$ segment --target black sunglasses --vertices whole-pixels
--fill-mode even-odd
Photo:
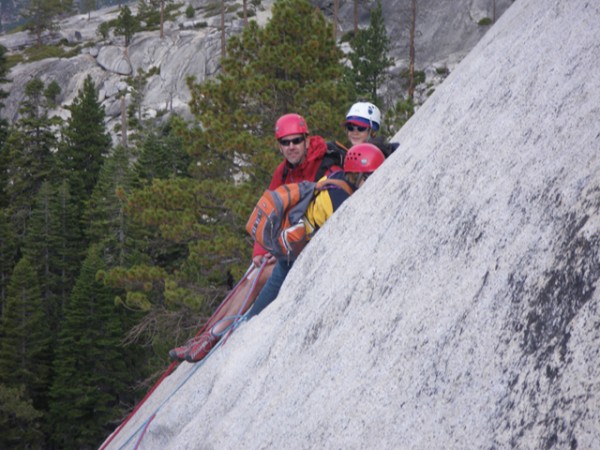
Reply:
[[[350,124],[346,124],[345,126],[348,132],[356,131],[363,132],[367,130],[368,128],[369,127],[362,126],[358,126]]]
[[[279,139],[278,141],[281,146],[286,147],[290,145],[290,144],[297,145],[305,141],[305,137],[296,137],[298,138],[288,139]]]

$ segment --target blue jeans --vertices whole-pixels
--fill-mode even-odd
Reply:
[[[276,298],[283,283],[287,275],[293,264],[293,262],[289,262],[284,259],[277,261],[271,275],[263,287],[256,299],[252,307],[246,316],[248,319],[258,314],[272,302]]]

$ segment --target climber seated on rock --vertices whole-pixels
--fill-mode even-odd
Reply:
[[[339,171],[329,175],[327,179],[344,181],[350,188],[345,189],[334,183],[326,184],[322,190],[317,190],[309,204],[302,221],[283,232],[293,235],[298,231],[310,238],[315,233],[352,193],[361,187],[372,173],[384,162],[385,157],[382,151],[373,144],[365,143],[353,146],[348,152],[345,159],[343,172]],[[277,260],[271,276],[255,301],[247,315],[248,319],[259,313],[276,298],[283,282],[293,264],[293,259],[282,257]]]
[[[386,158],[390,156],[398,147],[399,143],[390,143],[383,137],[378,134],[382,125],[381,113],[378,107],[372,103],[368,102],[357,102],[351,106],[347,113],[343,124],[350,147],[364,143],[370,143],[375,145],[382,151]],[[347,150],[346,146],[338,141],[326,143],[330,151],[340,149],[346,152]]]
[[[341,171],[343,160],[327,158],[327,145],[322,137],[317,135],[310,135],[306,120],[300,114],[290,113],[281,116],[275,123],[275,134],[278,150],[284,158],[275,170],[268,189],[272,190],[282,185],[304,181],[313,181],[337,171]],[[170,357],[177,360],[198,361],[208,354],[221,337],[250,306],[254,300],[253,292],[248,298],[244,289],[240,290],[212,316],[207,326],[208,330],[179,347],[169,350]],[[276,296],[283,278],[280,271],[285,269],[274,263],[276,259],[263,248],[254,244],[252,260],[256,267],[262,267],[258,284],[259,288],[265,285],[266,278],[270,279],[269,287],[261,291],[262,296],[270,299],[273,294]]]

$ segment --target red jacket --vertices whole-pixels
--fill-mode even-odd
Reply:
[[[322,137],[314,135],[309,137],[309,143],[306,157],[297,167],[291,167],[288,161],[284,160],[275,170],[268,189],[272,190],[284,184],[295,183],[303,181],[315,181],[318,170],[323,160],[327,150],[327,145]],[[261,246],[255,243],[253,253],[253,257],[267,253]],[[325,173],[326,175],[343,169],[336,165],[332,165]]]

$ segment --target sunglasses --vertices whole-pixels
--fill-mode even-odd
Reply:
[[[363,132],[367,130],[368,128],[369,127],[362,126],[358,126],[351,124],[346,124],[345,127],[348,132],[356,131]]]
[[[278,140],[279,144],[283,147],[288,147],[290,144],[297,145],[305,141],[305,137],[296,137],[298,138],[288,139],[280,139]]]

